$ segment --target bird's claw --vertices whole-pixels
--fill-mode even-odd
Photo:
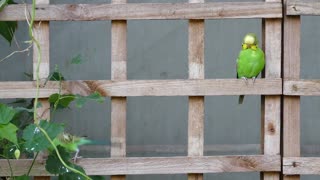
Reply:
[[[79,152],[81,151],[77,150],[74,157],[71,159],[75,162],[73,163],[77,163],[77,159],[79,158],[82,158],[82,156],[78,156]]]
[[[254,85],[256,78],[256,77],[252,77],[252,82]]]
[[[246,85],[248,85],[248,79],[246,77],[242,77],[240,78],[244,80]]]
[[[78,159],[83,157],[81,156],[74,156],[72,159],[75,164],[76,164]]]

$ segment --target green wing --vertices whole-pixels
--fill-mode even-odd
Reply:
[[[244,77],[248,78],[257,77],[259,74],[263,69],[265,65],[265,60],[263,51],[259,48],[256,49],[258,50],[249,49],[241,50],[239,54],[239,56],[237,60],[237,77],[240,78]]]

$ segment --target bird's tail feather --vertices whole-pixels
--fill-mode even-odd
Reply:
[[[244,95],[240,95],[238,100],[238,104],[242,104],[244,99]]]

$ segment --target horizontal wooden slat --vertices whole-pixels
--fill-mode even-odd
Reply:
[[[284,95],[303,96],[320,96],[320,80],[306,80],[300,79],[302,80],[285,80],[284,83],[283,91]]]
[[[218,95],[237,95],[242,94],[246,95],[267,94],[282,94],[281,79],[260,79],[256,80],[255,84],[252,84],[251,80],[248,81],[248,86],[242,79],[214,79],[210,80],[146,80],[124,81],[116,81],[112,82],[104,81],[98,81],[96,84],[97,88],[103,90],[106,96],[200,96],[207,95],[205,96]]]
[[[79,159],[77,163],[83,167],[88,175],[115,175],[124,174],[128,175],[145,174],[176,174],[199,173],[210,173],[233,172],[246,172],[269,171],[280,171],[280,156],[247,155],[239,156],[215,156],[193,157],[141,157],[119,158],[95,158]],[[15,175],[20,175],[26,173],[32,161],[33,160],[10,160]],[[45,170],[43,165],[36,161],[30,175],[50,175]],[[10,173],[8,164],[6,160],[0,160],[0,176],[9,176]]]
[[[284,157],[283,160],[283,173],[287,175],[310,174],[315,174],[320,175],[320,157]]]
[[[291,0],[287,2],[287,15],[320,15],[320,3],[319,1],[301,0]]]
[[[213,154],[217,155],[232,154],[254,154],[260,152],[260,144],[217,144],[213,145],[204,145],[204,154],[213,155]],[[127,145],[127,154],[142,154],[146,153],[153,154],[187,154],[187,145]],[[81,153],[91,155],[102,154],[106,154],[110,153],[110,145],[87,145],[85,146],[81,146]],[[320,153],[320,145],[312,144],[307,145],[301,145],[301,154],[308,156],[313,156]]]
[[[44,5],[37,5],[35,21],[75,21],[120,20],[143,19],[211,19],[234,18],[282,18],[282,7],[281,3],[261,2],[217,2],[213,3],[139,3],[117,4],[66,4]],[[0,21],[13,21],[17,20],[22,21],[26,20],[25,15],[25,5],[8,5],[0,14]],[[29,11],[31,7],[29,4],[27,7]]]
[[[35,81],[9,81],[5,82],[0,82],[0,99],[7,98],[35,98],[36,96],[36,85]],[[58,83],[50,83],[45,86],[46,87],[41,87],[41,89],[39,93],[39,98],[45,98],[50,96],[52,94],[57,93],[60,91],[58,90],[59,86]]]
[[[237,79],[208,79],[204,80],[136,80],[114,81],[107,80],[87,81],[66,81],[62,83],[62,93],[69,93],[87,95],[95,91],[99,92],[104,96],[116,96],[120,97],[125,96],[203,96],[226,95],[237,95],[241,94],[246,95],[258,95],[263,94],[274,95],[278,95],[282,93],[282,83],[281,79],[257,79],[254,84],[249,79],[247,85],[243,80]],[[36,89],[34,82],[22,82],[12,81],[10,82],[0,82],[0,98],[34,98]],[[48,97],[52,94],[58,92],[59,85],[58,82],[48,82],[45,87],[41,88],[39,97]]]

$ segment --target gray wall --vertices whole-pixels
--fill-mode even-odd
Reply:
[[[188,77],[187,39],[188,21],[146,21],[128,21],[128,79],[184,79]],[[85,80],[110,79],[110,21],[104,22],[50,22],[50,46],[51,70],[57,65],[66,78],[70,80]],[[128,101],[127,118],[127,145],[187,145],[187,121],[188,97],[129,97]],[[246,96],[244,104],[238,105],[236,96],[205,97],[205,145],[228,144],[260,144],[260,96]],[[206,78],[235,78],[235,60],[240,49],[243,35],[248,32],[254,32],[261,36],[261,19],[243,19],[239,20],[206,20],[205,54]],[[69,131],[78,135],[85,135],[101,144],[109,145],[110,133],[110,98],[104,104],[88,103],[84,108],[60,111],[55,114],[53,120],[66,123]],[[320,17],[302,17],[302,40],[301,51],[302,55],[301,78],[320,78],[319,68],[320,30]],[[302,145],[320,144],[319,133],[320,122],[318,118],[320,114],[320,97],[302,97],[301,105],[302,129]],[[29,80],[23,72],[32,72],[32,51],[29,56],[25,53],[14,56],[0,65],[0,77],[1,81]],[[226,173],[222,174],[211,174],[205,175],[205,179],[229,180],[238,180],[259,179],[259,173]],[[187,175],[167,175],[155,176],[129,176],[129,180],[168,179],[176,180],[185,179]],[[26,24],[20,21],[16,39],[21,48],[26,46],[23,41],[28,40]],[[12,51],[18,49],[14,43],[10,48],[4,40],[0,39],[1,48],[0,57],[4,57]],[[157,153],[132,153],[127,156],[161,156],[186,155],[186,152],[165,154]],[[110,156],[106,153],[88,152],[82,152],[85,157]],[[70,64],[71,59],[79,54],[85,62],[79,65]],[[52,0],[53,3],[88,3],[84,0],[77,1]],[[259,150],[254,151],[234,152],[229,154],[258,154]],[[319,176],[303,176],[303,180],[319,179]],[[163,2],[165,1],[132,0],[128,2]],[[89,2],[111,2],[109,1],[95,0]],[[222,154],[220,153],[211,153],[206,155]],[[165,2],[182,2],[177,0]],[[308,155],[317,156],[317,154],[303,154]]]

